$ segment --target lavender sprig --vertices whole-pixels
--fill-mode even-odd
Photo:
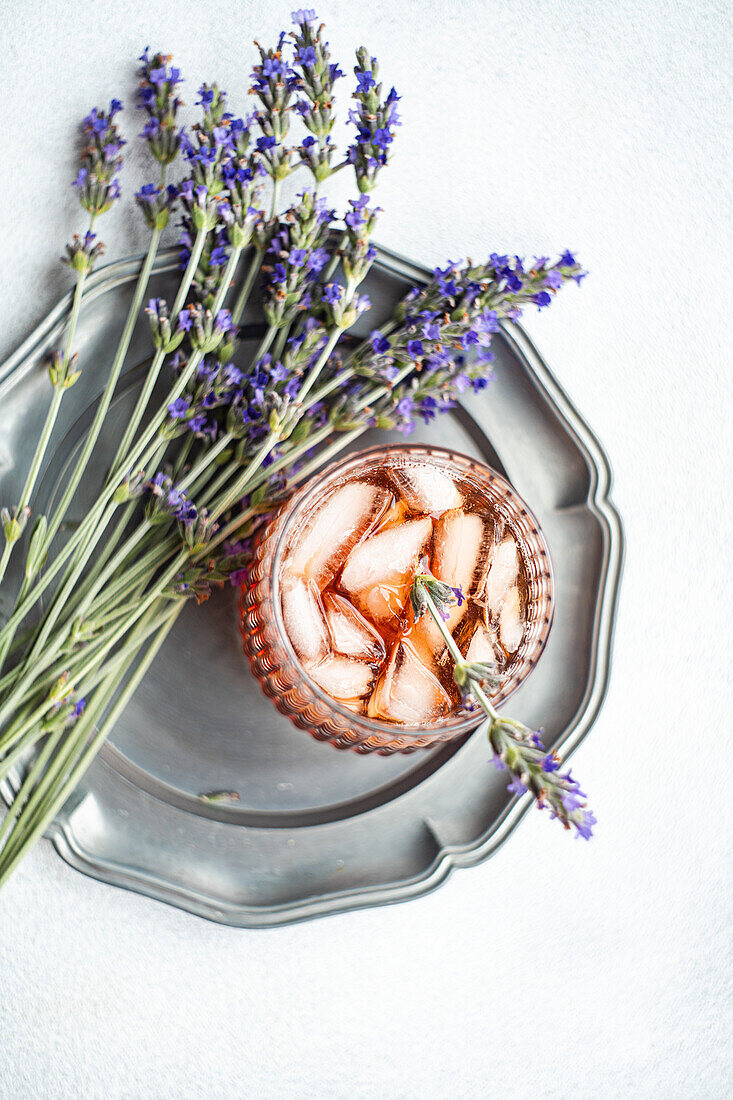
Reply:
[[[300,9],[292,13],[292,18],[299,30],[292,32],[295,46],[295,70],[299,75],[298,91],[302,94],[295,104],[295,110],[300,116],[309,133],[301,142],[300,151],[301,160],[309,168],[318,184],[327,178],[333,172],[332,161],[336,147],[330,137],[335,121],[333,106],[333,90],[335,81],[345,76],[338,65],[331,62],[328,43],[323,39],[323,25],[314,30],[315,11]]]
[[[182,144],[190,175],[179,186],[184,212],[181,237],[181,267],[188,265],[197,232],[203,229],[209,234],[198,259],[193,286],[198,298],[206,306],[210,306],[218,289],[232,249],[244,249],[265,217],[259,206],[262,175],[267,175],[250,147],[252,118],[236,118],[226,108],[227,94],[216,85],[203,84],[199,89],[197,103],[203,110],[203,120],[194,126],[191,138],[186,137]]]
[[[585,795],[570,771],[562,773],[560,758],[554,752],[545,750],[539,733],[531,730],[521,722],[500,716],[484,691],[485,686],[498,687],[500,682],[493,667],[483,663],[466,662],[445,625],[448,607],[462,601],[462,593],[426,573],[417,573],[409,595],[416,620],[426,612],[431,615],[442,635],[454,664],[454,679],[465,699],[471,697],[488,717],[481,728],[486,732],[497,769],[509,771],[512,778],[507,790],[519,795],[529,792],[533,795],[539,808],[549,808],[552,818],[558,818],[566,829],[575,828],[577,836],[589,839],[596,821],[594,814],[586,808]]]
[[[318,458],[303,465],[298,460],[337,432],[341,435],[327,449],[327,455],[334,458],[345,445],[354,441],[370,427],[411,433],[418,415],[427,422],[453,406],[466,389],[482,390],[492,378],[490,344],[500,320],[515,310],[518,301],[532,298],[545,270],[561,271],[564,280],[583,278],[582,269],[568,252],[554,265],[527,272],[518,292],[506,289],[506,275],[496,272],[493,263],[461,273],[463,265],[448,265],[448,269],[436,269],[434,280],[426,288],[413,288],[395,311],[394,320],[381,332],[376,329],[344,365],[337,355],[323,367],[323,383],[304,403],[301,399],[289,414],[300,416],[289,430],[288,445],[279,445],[268,456],[251,483],[262,496],[258,501],[251,495],[243,501],[243,514],[232,518],[213,541],[215,545],[244,527],[249,530],[283,497],[283,489],[274,478],[285,476],[290,484],[297,483],[305,473],[318,469]],[[289,351],[283,362],[261,361],[257,368],[260,386],[268,387],[277,379],[278,391],[293,399],[300,391],[300,360]],[[255,402],[241,412],[244,419],[239,431],[241,454],[253,454],[266,433],[266,389],[255,392]],[[307,321],[309,338],[317,342],[320,329],[312,316]],[[472,277],[481,271],[485,277],[477,284]],[[495,310],[487,309],[486,301],[494,302]]]
[[[83,122],[82,129],[86,142],[81,158],[81,166],[73,183],[82,206],[93,216],[105,213],[114,205],[121,193],[117,177],[122,165],[121,149],[125,144],[113,119],[123,109],[120,100],[112,99],[107,113],[94,107]]]
[[[315,283],[328,258],[325,246],[334,212],[328,209],[324,200],[317,199],[312,191],[303,191],[299,197],[299,201],[287,211],[270,243],[263,267],[265,277],[263,310],[270,326],[277,328],[291,323],[299,313],[313,307]]]
[[[261,107],[256,113],[256,119],[262,132],[256,143],[258,158],[264,169],[276,184],[289,175],[293,167],[293,150],[284,144],[289,132],[293,96],[300,80],[284,53],[286,34],[282,31],[276,47],[266,49],[255,42],[260,54],[260,63],[253,65],[251,93],[259,99]]]
[[[552,265],[546,257],[529,266],[519,259],[492,255],[487,265],[453,264],[435,270],[433,281],[423,289],[414,288],[397,308],[389,331],[375,330],[345,371],[336,376],[341,386],[356,376],[371,381],[380,380],[391,386],[389,399],[381,401],[378,417],[374,416],[369,426],[412,432],[417,416],[427,422],[453,406],[464,391],[485,389],[491,378],[494,356],[490,346],[502,320],[517,320],[528,304],[543,309],[562,285],[569,281],[580,282],[586,274],[573,255],[567,251]],[[351,385],[334,411],[333,425],[340,430],[351,430],[369,416],[369,409],[362,407],[357,415],[356,406],[362,404],[364,386]]]
[[[15,805],[0,858],[1,883],[90,761],[188,595],[204,600],[214,584],[244,580],[251,533],[270,508],[323,462],[372,425],[410,430],[417,416],[429,421],[470,388],[481,389],[490,379],[490,340],[502,321],[516,316],[529,303],[543,309],[564,280],[584,277],[572,256],[527,267],[514,257],[491,256],[488,265],[452,264],[437,270],[428,289],[412,291],[391,321],[346,356],[338,341],[369,303],[357,290],[375,254],[371,242],[377,212],[363,198],[351,202],[338,249],[328,249],[325,224],[312,217],[316,199],[299,196],[304,210],[277,217],[278,183],[299,163],[306,163],[316,180],[333,170],[332,89],[341,72],[332,65],[314,11],[294,12],[294,49],[282,34],[275,50],[262,50],[253,77],[259,107],[252,118],[234,119],[223,91],[206,83],[198,90],[202,119],[187,137],[177,131],[179,74],[163,55],[143,56],[141,103],[149,118],[142,137],[161,166],[161,179],[140,189],[136,198],[156,243],[175,196],[165,188],[166,163],[177,142],[186,155],[187,177],[180,184],[185,269],[173,307],[154,299],[148,307],[156,350],[136,408],[126,428],[109,479],[89,514],[0,629],[0,662],[27,612],[66,562],[56,597],[15,668],[3,678],[0,705],[0,768],[41,735],[34,715],[46,713],[48,685],[68,667],[77,671],[97,662],[85,712],[57,745],[63,758],[43,757]],[[393,90],[383,99],[376,63],[362,50],[357,54],[356,137],[347,159],[355,168],[360,193],[371,191],[392,150],[398,97]],[[237,355],[237,325],[263,260],[267,332],[246,365]],[[104,174],[118,155],[109,117],[93,113],[93,164]],[[221,311],[241,252],[251,240],[256,246],[231,316]],[[159,409],[140,427],[161,370],[171,352],[174,382]],[[47,558],[43,516],[34,526],[26,566],[33,577]],[[91,234],[70,247],[70,259],[81,274],[102,250]],[[287,146],[293,110],[302,116],[309,137],[297,151]],[[119,679],[153,631],[156,640],[120,694]],[[71,355],[53,362],[58,395],[75,372]],[[274,179],[272,212],[266,218],[257,194],[264,176]],[[118,505],[122,513],[90,566],[91,555]],[[141,307],[154,249],[152,243],[136,293]],[[150,476],[167,459],[169,442],[181,437],[172,467]],[[145,517],[126,531],[141,493],[146,492]],[[21,508],[3,517],[13,533],[25,514]],[[187,305],[191,286],[200,305]]]
[[[75,271],[76,281],[64,349],[53,351],[50,356],[49,377],[53,387],[53,395],[36,449],[17,504],[11,512],[5,509],[10,521],[3,523],[4,545],[0,558],[0,584],[4,578],[12,551],[22,532],[19,528],[20,518],[26,515],[57,419],[63,394],[79,379],[76,357],[71,353],[86,280],[105,248],[92,231],[96,218],[110,210],[119,197],[120,189],[117,177],[122,165],[121,149],[124,143],[113,120],[122,108],[122,104],[113,98],[107,112],[94,108],[81,124],[86,143],[81,154],[81,166],[73,183],[82,207],[89,213],[89,227],[83,236],[75,235],[62,260]],[[0,667],[11,643],[9,633],[0,643]],[[21,599],[32,576],[26,567],[26,577],[21,590]]]
[[[354,69],[358,85],[353,95],[357,107],[349,112],[349,119],[356,127],[357,131],[355,140],[348,150],[348,160],[353,165],[359,190],[363,192],[371,191],[376,185],[379,171],[388,164],[395,129],[401,122],[396,108],[400,98],[393,86],[385,98],[381,99],[382,85],[377,83],[378,67],[376,58],[370,56],[364,46],[357,49],[357,64]]]
[[[177,93],[182,80],[179,68],[170,65],[171,56],[158,53],[151,56],[148,47],[140,57],[138,107],[146,113],[148,117],[140,136],[146,140],[151,153],[162,167],[170,165],[177,157],[184,130],[177,127],[177,112],[183,104]]]
[[[171,185],[165,188],[150,183],[142,186],[140,190],[135,194],[135,199],[142,212],[148,227],[154,230],[162,230],[168,225],[172,208],[178,196],[178,190]]]
[[[105,246],[90,229],[84,235],[74,234],[72,241],[66,245],[66,255],[60,259],[79,274],[91,272],[96,261],[104,254]]]

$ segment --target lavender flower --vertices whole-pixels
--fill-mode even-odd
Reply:
[[[139,108],[147,114],[147,120],[140,136],[146,140],[152,154],[161,165],[169,165],[176,159],[180,147],[183,130],[177,127],[177,112],[183,104],[177,93],[177,88],[182,82],[179,69],[169,65],[172,56],[157,53],[151,57],[147,48],[139,59],[141,63],[139,71],[140,83],[137,97]]]
[[[298,196],[298,200],[286,213],[271,240],[263,270],[265,275],[263,309],[269,324],[279,326],[289,323],[310,304],[310,287],[327,260],[328,254],[324,248],[333,214],[327,207],[324,200],[318,199],[312,191],[304,191]]]
[[[145,184],[135,195],[135,199],[143,213],[146,222],[151,229],[161,230],[167,226],[170,216],[170,211],[178,195],[177,189],[171,185],[164,189],[151,184]]]
[[[370,58],[368,52],[363,46],[357,50],[357,64],[354,70],[357,80],[357,90],[352,94],[358,106],[349,113],[349,119],[357,128],[356,141],[349,147],[348,160],[354,167],[359,190],[363,192],[371,191],[376,184],[378,173],[388,162],[394,137],[394,129],[401,123],[396,109],[399,97],[393,87],[382,102],[382,85],[377,83],[378,69],[376,58]]]
[[[360,283],[366,275],[376,255],[376,251],[371,241],[380,207],[369,207],[370,199],[368,195],[362,194],[357,200],[349,200],[350,208],[344,219],[346,230],[346,246],[342,252],[342,265],[346,278],[356,284]]]
[[[66,245],[66,256],[62,257],[62,261],[79,273],[91,271],[97,259],[102,256],[105,250],[104,244],[97,239],[97,235],[88,230],[83,236],[75,233],[71,243]]]
[[[298,83],[298,76],[284,56],[285,35],[283,31],[274,49],[265,49],[255,42],[260,54],[260,64],[255,65],[251,74],[252,84],[251,92],[260,100],[261,109],[257,111],[256,118],[263,135],[257,140],[257,150],[260,163],[273,180],[282,180],[292,171],[292,152],[284,143],[289,131],[293,95]]]
[[[181,343],[187,330],[185,323],[181,324],[180,317],[174,330],[171,324],[168,307],[165,299],[150,299],[145,311],[148,316],[154,346],[166,354],[173,352]]]
[[[326,179],[332,172],[331,164],[335,146],[330,137],[335,121],[333,109],[333,90],[335,82],[344,75],[338,65],[331,63],[328,43],[323,40],[321,27],[314,31],[315,14],[311,9],[293,11],[293,20],[297,22],[298,30],[293,33],[295,48],[295,70],[298,75],[297,87],[301,95],[294,107],[309,132],[300,147],[301,160],[308,166],[317,182]]]
[[[117,177],[122,165],[121,149],[125,143],[121,137],[114,119],[123,106],[118,100],[112,99],[107,113],[96,108],[83,120],[82,129],[86,142],[81,157],[81,166],[73,183],[82,206],[93,216],[108,212],[121,194]]]
[[[31,508],[26,505],[21,508],[14,506],[10,508],[5,508],[0,509],[0,525],[2,525],[4,535],[7,543],[11,544],[15,542],[20,538],[24,531],[31,514]]]
[[[487,732],[492,749],[524,787],[533,794],[540,808],[549,807],[552,817],[560,820],[567,829],[574,828],[577,835],[587,839],[591,837],[596,818],[586,807],[584,794],[570,772],[560,773],[558,767],[548,771],[542,764],[546,758],[541,749],[532,743],[532,731],[521,723],[495,716],[487,724]]]
[[[76,354],[69,357],[63,350],[52,350],[48,356],[49,364],[48,368],[50,381],[54,388],[64,390],[71,388],[77,381],[81,374],[77,366],[78,358]]]
[[[178,397],[175,401],[168,405],[168,411],[171,418],[175,420],[178,419],[185,419],[190,407],[190,399],[187,397]]]
[[[244,249],[264,221],[264,214],[260,207],[261,182],[264,170],[250,147],[253,116],[238,119],[226,109],[227,95],[215,84],[199,87],[198,103],[203,109],[203,118],[183,140],[181,147],[191,175],[182,181],[179,188],[184,214],[181,236],[181,267],[187,266],[195,236],[203,230],[207,233],[194,278],[194,290],[200,302],[207,307],[211,306],[221,281],[231,248]]]
[[[230,311],[221,308],[215,315],[209,309],[205,309],[199,305],[191,305],[183,316],[183,321],[179,318],[179,330],[184,323],[187,327],[188,337],[192,347],[203,354],[215,352],[232,339],[236,331],[236,326],[232,321]]]
[[[152,522],[161,521],[168,516],[185,525],[191,525],[195,523],[198,517],[198,512],[192,501],[186,496],[185,492],[177,487],[168,473],[164,472],[159,472],[147,482],[145,487],[151,496],[148,509],[148,517]]]
[[[187,224],[191,226],[195,231],[209,231],[215,228],[219,219],[218,208],[220,197],[218,190],[214,190],[207,184],[202,182],[196,183],[194,179],[184,179],[179,186],[179,195],[185,211]],[[188,239],[186,243],[190,247],[190,232],[187,228]]]

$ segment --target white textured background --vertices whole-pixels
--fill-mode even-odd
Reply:
[[[230,931],[87,879],[66,867],[44,841],[0,897],[0,1095],[4,1098],[364,1098],[607,1097],[718,1098],[733,1088],[724,1034],[730,1026],[731,636],[731,435],[733,404],[723,327],[731,311],[729,72],[731,29],[724,3],[713,0],[450,0],[334,0],[318,8],[342,63],[364,41],[403,95],[404,121],[393,166],[380,189],[382,243],[427,262],[492,251],[576,249],[593,275],[526,326],[610,452],[629,545],[611,691],[597,726],[572,761],[601,823],[593,843],[574,842],[541,815],[532,814],[489,864],[457,874],[434,895],[419,901],[269,932]],[[131,100],[134,59],[146,44],[172,51],[185,72],[189,103],[200,79],[218,79],[243,111],[254,36],[269,43],[290,3],[199,0],[11,0],[0,15],[3,111],[0,210],[5,278],[0,307],[0,357],[12,349],[68,285],[55,259],[77,218],[72,192],[75,125],[92,104],[116,95]],[[104,222],[110,257],[142,246],[143,230]]]

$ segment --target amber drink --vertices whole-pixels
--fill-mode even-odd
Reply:
[[[535,519],[506,481],[490,469],[460,455],[438,449],[408,446],[372,450],[338,463],[290,500],[270,527],[259,548],[250,583],[243,595],[244,646],[265,689],[291,718],[321,738],[362,751],[405,751],[464,733],[476,719],[466,710],[453,677],[454,663],[439,628],[428,614],[416,621],[409,597],[416,574],[427,572],[459,591],[461,600],[449,609],[446,625],[466,659],[490,664],[499,672],[500,684],[492,693],[497,704],[516,688],[538,657],[548,633],[552,609],[552,578],[548,550]]]

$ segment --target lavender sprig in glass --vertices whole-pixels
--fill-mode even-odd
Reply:
[[[461,591],[438,580],[429,573],[417,573],[411,589],[410,599],[416,620],[426,613],[432,617],[442,636],[454,665],[454,680],[465,699],[473,700],[487,716],[481,728],[486,734],[493,753],[495,766],[512,777],[507,789],[514,795],[532,793],[539,808],[546,808],[568,829],[574,828],[577,836],[589,839],[597,820],[587,807],[584,793],[570,771],[561,772],[562,764],[557,754],[544,748],[540,734],[516,720],[501,716],[493,706],[485,689],[499,687],[500,681],[493,666],[485,663],[466,662],[444,622],[448,617],[448,608],[464,600]]]

